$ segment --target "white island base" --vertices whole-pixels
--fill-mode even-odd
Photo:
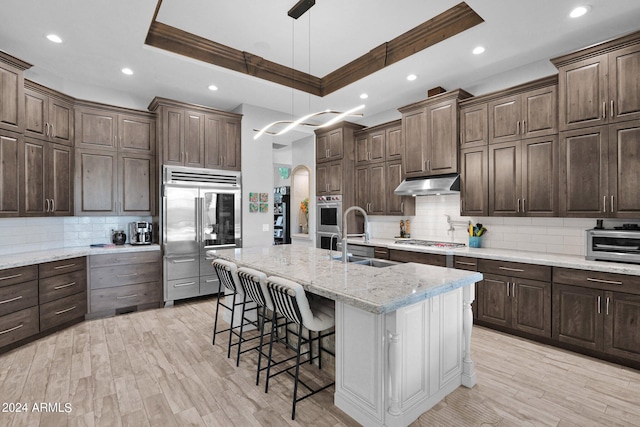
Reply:
[[[376,314],[336,301],[336,381],[334,404],[364,426],[407,426],[461,385],[471,388],[476,384],[475,368],[470,357],[470,345],[472,322],[471,304],[474,299],[474,285],[471,284],[384,314]]]

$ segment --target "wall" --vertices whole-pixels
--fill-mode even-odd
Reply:
[[[442,196],[421,196],[416,198],[416,216],[408,217],[411,221],[411,237],[418,239],[446,241],[468,243],[468,233],[465,225],[468,220],[475,224],[479,222],[486,226],[488,230],[482,241],[483,247],[585,256],[585,230],[595,227],[596,218],[560,218],[506,217],[461,217],[459,213],[460,199],[458,194]],[[373,238],[393,238],[399,235],[399,217],[371,216],[370,223]],[[639,221],[610,219],[603,222],[607,228],[620,224]],[[451,232],[445,215],[449,215],[454,223],[455,231]]]
[[[31,218],[12,218],[0,219],[0,255],[31,251],[37,251],[69,247],[80,247],[100,243],[111,243],[111,230],[125,230],[129,243],[128,223],[135,221],[151,221],[151,217],[127,217],[111,216],[107,217],[53,217]]]

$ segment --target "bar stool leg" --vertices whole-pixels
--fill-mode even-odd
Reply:
[[[302,344],[302,333],[303,327],[300,323],[298,330],[298,339],[297,352],[296,363],[294,387],[293,395],[292,414],[292,420],[295,420],[295,415],[297,400],[297,395],[299,376],[300,361]],[[311,342],[308,343],[311,345]]]
[[[235,311],[237,293],[234,293],[233,296],[231,310],[231,315],[229,333],[229,339],[228,348],[227,359],[228,357],[229,359],[231,350],[232,342],[233,331],[234,327],[233,327]]]
[[[257,367],[256,384],[257,386],[259,383],[260,374],[261,368],[261,364],[262,354],[263,342],[264,332],[266,320],[266,305],[262,307],[262,318],[260,336],[259,351]]]
[[[220,304],[220,295],[218,295],[218,297],[216,307],[216,311],[215,315],[213,332],[212,345],[215,345],[217,327],[219,310]]]
[[[239,365],[239,360],[241,352],[241,345],[243,341],[242,335],[243,335],[245,313],[246,311],[247,298],[245,293],[244,296],[242,306],[242,312],[241,316],[239,338],[237,354],[236,367],[240,366]]]
[[[269,351],[268,358],[268,362],[265,386],[265,393],[269,392],[268,391],[268,387],[269,383],[270,373],[272,358],[272,351],[274,339],[274,332],[277,328],[277,315],[274,309],[272,319],[272,327],[270,337]]]

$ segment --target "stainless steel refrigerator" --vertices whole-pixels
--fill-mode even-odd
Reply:
[[[176,300],[220,292],[220,285],[216,274],[211,265],[211,259],[207,259],[206,252],[211,249],[241,247],[241,177],[239,172],[164,166],[163,175],[161,229],[164,255],[163,267],[165,304],[170,305]]]

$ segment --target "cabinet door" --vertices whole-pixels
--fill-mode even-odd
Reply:
[[[384,130],[379,131],[371,133],[369,139],[369,160],[373,162],[377,162],[384,161],[385,157],[386,133]]]
[[[76,215],[108,215],[116,213],[117,175],[117,156],[115,152],[105,151],[76,149],[75,172],[75,207]]]
[[[556,216],[558,211],[557,160],[557,135],[522,140],[522,197],[521,212],[528,216]]]
[[[365,134],[358,136],[355,140],[355,148],[356,164],[365,164],[369,162],[369,135]]]
[[[608,59],[606,54],[567,65],[559,68],[558,102],[559,108],[559,127],[561,131],[603,124],[607,122],[606,104],[608,100],[608,83],[607,79]]]
[[[384,163],[380,163],[369,166],[370,176],[369,199],[370,204],[368,213],[375,215],[384,215],[386,211],[386,202],[385,198],[387,185],[385,177],[385,167]]]
[[[402,126],[395,126],[386,130],[385,143],[385,156],[386,160],[390,161],[397,160],[401,160],[404,153],[404,145],[402,137]]]
[[[625,358],[640,361],[640,335],[638,332],[638,325],[640,321],[640,296],[620,293],[608,292],[607,291],[604,304],[605,317],[604,332],[604,348],[606,353]]]
[[[520,141],[513,141],[504,143],[489,145],[489,214],[493,216],[511,216],[520,215],[521,211],[521,197],[522,191],[521,186],[521,146]]]
[[[335,160],[342,159],[343,155],[343,130],[344,129],[341,128],[330,131],[328,136],[329,160]]]
[[[329,190],[329,194],[336,195],[341,195],[343,187],[343,169],[341,161],[333,162],[328,165],[328,176]]]
[[[609,77],[610,115],[610,121],[615,122],[640,119],[640,46],[637,45],[609,53]]]
[[[162,164],[167,165],[184,165],[183,155],[184,147],[184,118],[185,112],[181,109],[177,108],[163,107],[162,112]]]
[[[609,215],[610,208],[604,199],[607,195],[608,153],[608,129],[606,125],[592,128],[566,132],[562,132],[560,138],[559,163],[559,207],[561,216],[586,217],[600,217]]]
[[[436,174],[454,173],[458,172],[458,143],[457,114],[457,102],[454,100],[428,107],[427,112],[427,136],[427,150],[426,154],[427,162],[427,170],[429,174]]]
[[[554,282],[553,289],[553,338],[562,342],[594,350],[603,351],[603,332],[604,324],[602,312],[603,292],[596,289],[556,284]]]
[[[19,166],[23,157],[23,136],[0,129],[0,217],[13,216],[18,216],[20,208],[20,185]]]
[[[49,137],[50,141],[69,146],[74,146],[74,109],[73,104],[63,100],[51,96],[49,99],[48,111]]]
[[[111,112],[91,109],[77,109],[75,123],[76,131],[76,146],[80,148],[109,150],[116,150],[116,143],[117,115]]]
[[[217,169],[221,167],[222,163],[222,122],[222,117],[210,115],[205,115],[204,130],[204,146],[205,168],[210,168]]]
[[[461,150],[460,154],[461,170],[461,214],[472,216],[488,216],[488,202],[489,196],[488,173],[488,146],[479,146],[474,148],[469,148]]]
[[[57,216],[72,216],[74,211],[73,188],[73,161],[72,148],[64,145],[50,143],[47,152],[47,158],[46,162],[47,168],[46,197],[50,199],[49,211]]]
[[[489,122],[488,130],[489,132],[489,144],[513,140],[520,137],[521,129],[522,106],[521,95],[515,95],[492,101],[488,104]]]
[[[316,161],[318,162],[327,160],[329,156],[329,143],[328,145],[329,138],[328,133],[324,133],[316,135]]]
[[[25,129],[25,135],[28,136],[40,139],[48,139],[48,125],[47,121],[48,113],[48,96],[29,89],[24,89],[24,95],[25,115],[24,119]]]
[[[240,120],[228,118],[224,120],[224,127],[222,136],[223,138],[223,145],[224,149],[223,153],[223,169],[230,170],[241,171],[241,125]]]
[[[204,117],[202,114],[193,112],[185,112],[184,137],[184,165],[194,167],[204,167]]]
[[[426,143],[426,136],[427,132],[426,125],[426,109],[421,109],[403,115],[402,122],[403,128],[402,133],[404,141],[405,153],[403,158],[405,169],[405,175],[410,176],[421,175],[425,168],[425,162],[423,148]]]
[[[520,127],[520,131],[523,138],[537,137],[547,135],[552,135],[558,133],[557,104],[557,86],[553,86],[543,88],[528,92],[522,95],[523,110],[522,121]]]
[[[386,215],[406,215],[410,216],[415,215],[415,197],[405,197],[396,195],[394,191],[400,184],[404,178],[401,160],[386,162],[386,170],[385,174],[386,182],[385,190],[386,194]]]
[[[328,165],[324,164],[316,165],[316,195],[324,195],[328,194],[329,190],[328,183]]]
[[[22,133],[24,130],[24,82],[23,71],[3,62],[0,66],[0,129]]]
[[[355,204],[363,209],[368,212],[368,208],[370,201],[370,189],[371,185],[370,172],[370,168],[366,166],[362,166],[355,169]]]
[[[155,212],[155,160],[155,156],[128,154],[119,154],[118,159],[118,193],[119,197],[118,214],[123,215],[153,215]]]
[[[609,126],[609,177],[608,181],[609,197],[609,210],[613,212],[614,216],[622,218],[640,218],[640,177],[638,173],[640,169],[640,123],[634,121],[632,122],[620,123]]]
[[[512,311],[512,327],[517,330],[540,336],[551,337],[551,283],[525,279],[520,279],[514,278],[512,281],[512,300],[513,304]]]
[[[155,154],[155,147],[156,143],[155,132],[155,120],[148,118],[133,116],[119,115],[118,120],[119,146],[119,151],[126,152],[134,152],[142,154]]]
[[[34,139],[26,139],[24,145],[24,171],[22,171],[21,194],[23,198],[23,205],[21,215],[32,216],[42,216],[45,212],[45,173],[46,169],[45,160],[46,142]]]
[[[460,147],[463,149],[469,147],[486,145],[488,141],[487,103],[460,108]]]
[[[484,274],[484,279],[478,283],[478,319],[490,323],[505,327],[511,327],[512,310],[511,305],[510,290],[507,277],[489,274]]]

